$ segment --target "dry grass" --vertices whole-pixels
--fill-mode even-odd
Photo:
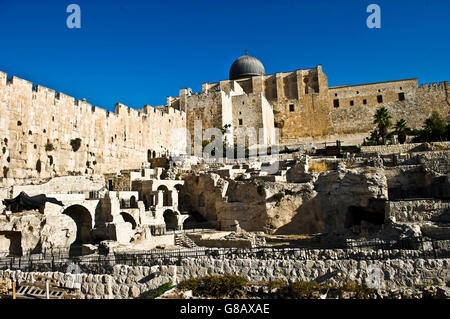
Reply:
[[[364,168],[364,172],[366,173],[370,173],[374,174],[377,173],[377,169],[374,167],[369,166],[365,166]]]
[[[311,162],[309,165],[309,172],[324,172],[328,171],[332,169],[328,164],[327,162],[322,161],[320,162]]]
[[[311,239],[315,237],[314,235],[267,235],[266,233],[265,237],[271,238],[288,239]]]

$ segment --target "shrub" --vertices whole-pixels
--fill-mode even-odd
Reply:
[[[343,284],[340,288],[342,292],[352,292],[356,294],[354,298],[361,299],[371,298],[371,295],[376,292],[376,289],[372,288],[370,288],[364,284],[358,284],[355,282],[346,281]]]
[[[305,299],[316,298],[320,295],[327,293],[338,295],[342,298],[345,295],[352,298],[362,299],[371,298],[376,291],[376,289],[370,288],[363,284],[359,284],[355,282],[346,281],[340,284],[322,283],[301,281],[297,281],[280,287],[277,292],[277,296],[280,298],[284,298]]]
[[[419,130],[414,130],[412,135],[416,135],[412,142],[426,142],[441,141],[445,141],[450,139],[450,123],[446,123],[445,121],[438,112],[433,112],[431,116],[425,120],[423,129]]]
[[[261,285],[267,286],[269,290],[276,289],[282,289],[288,285],[289,284],[285,281],[277,279],[273,280],[261,282]]]
[[[72,147],[73,152],[77,152],[81,146],[81,139],[79,138],[75,138],[77,139],[72,139],[70,142],[70,144]]]
[[[243,290],[247,285],[248,283],[246,279],[242,277],[234,275],[212,275],[198,278],[191,278],[180,283],[178,287],[183,290],[192,290],[193,294],[197,296],[207,296],[216,297],[233,296],[237,294],[244,294]]]
[[[154,299],[160,296],[166,292],[167,291],[173,288],[173,286],[171,282],[168,282],[160,286],[150,294],[145,298],[149,299]]]
[[[279,297],[299,299],[306,299],[311,298],[314,292],[318,292],[322,293],[326,292],[327,287],[322,286],[315,282],[297,281],[280,288],[278,291]]]

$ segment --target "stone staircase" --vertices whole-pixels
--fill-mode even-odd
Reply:
[[[178,246],[183,246],[188,248],[192,248],[197,247],[197,246],[194,241],[193,241],[187,236],[183,233],[176,233],[175,236],[175,244]]]

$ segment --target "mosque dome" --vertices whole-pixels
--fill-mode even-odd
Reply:
[[[240,57],[235,61],[233,63],[230,69],[229,74],[229,80],[234,80],[242,78],[261,75],[265,75],[265,69],[262,63],[256,58],[252,56],[245,55]]]

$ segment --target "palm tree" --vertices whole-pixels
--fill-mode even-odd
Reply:
[[[406,121],[402,118],[403,119],[398,120],[394,127],[394,132],[398,137],[398,141],[402,144],[404,144],[406,140],[406,136],[411,132],[411,130],[407,125]]]
[[[378,108],[374,116],[374,124],[377,124],[378,128],[378,133],[382,140],[382,144],[386,144],[386,138],[388,134],[388,128],[392,125],[391,120],[391,116],[388,112],[388,110],[384,107]]]

